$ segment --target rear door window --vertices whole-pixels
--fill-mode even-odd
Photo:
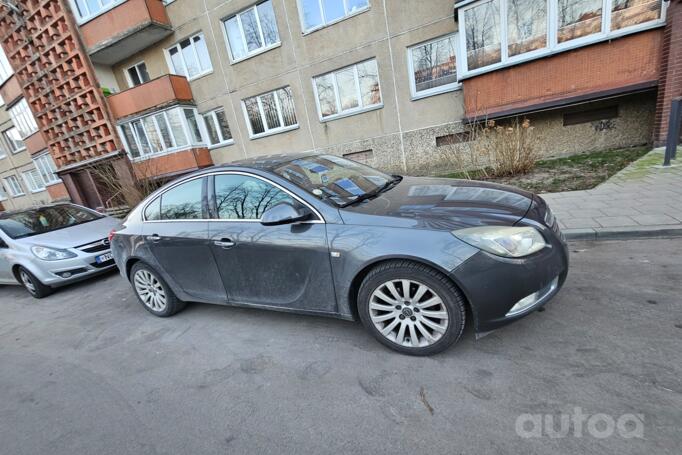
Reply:
[[[260,220],[264,212],[270,208],[282,202],[287,202],[293,205],[298,205],[290,195],[273,185],[257,178],[239,174],[224,174],[215,176],[215,193],[218,218],[225,220]]]
[[[205,218],[203,214],[202,192],[203,188],[204,178],[197,178],[179,185],[163,193],[160,199],[160,219],[165,220],[180,220],[201,219]]]

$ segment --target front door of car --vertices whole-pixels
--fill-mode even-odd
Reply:
[[[255,176],[237,173],[227,173],[214,176],[215,196],[213,210],[217,219],[209,221],[209,234],[212,249],[228,295],[228,300],[235,303],[323,312],[336,312],[336,306],[325,225],[322,221],[274,226],[265,226],[260,223],[261,216],[267,209],[281,202],[302,203],[280,188],[268,181]]]
[[[12,264],[10,263],[9,256],[11,253],[9,247],[3,238],[0,235],[0,283],[11,283],[16,281],[12,272],[11,268]]]
[[[144,227],[145,241],[161,269],[173,284],[189,295],[199,300],[220,303],[227,301],[222,281],[209,245],[206,199],[206,177],[192,179],[171,188],[147,206],[144,214],[146,222]]]

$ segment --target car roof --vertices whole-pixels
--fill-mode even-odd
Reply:
[[[314,156],[319,156],[319,153],[311,152],[301,152],[303,153],[285,154],[277,154],[260,156],[236,161],[216,166],[216,169],[232,167],[247,167],[270,171],[282,165],[298,159]]]

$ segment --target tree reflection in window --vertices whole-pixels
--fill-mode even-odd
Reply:
[[[557,38],[559,43],[602,32],[602,0],[558,0],[558,33]]]
[[[198,178],[182,184],[164,193],[161,198],[161,218],[165,220],[176,220],[199,219],[203,218],[202,213],[202,186],[204,178]]]
[[[468,69],[471,70],[497,63],[501,61],[500,4],[499,0],[491,0],[491,1],[477,5],[465,11],[466,31],[466,44]]]
[[[270,208],[282,202],[288,202],[295,205],[295,201],[287,193],[268,183],[257,178],[241,175],[231,174],[229,175],[219,175],[215,177],[216,208],[220,219],[233,220],[260,220],[264,212]]]
[[[612,0],[611,30],[617,30],[659,19],[661,15],[662,4],[662,0]]]

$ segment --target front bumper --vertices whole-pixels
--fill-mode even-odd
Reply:
[[[504,258],[480,251],[466,261],[452,272],[452,277],[458,284],[467,297],[474,315],[475,329],[478,334],[494,330],[521,318],[542,306],[554,297],[560,290],[566,278],[568,270],[568,251],[565,242],[552,230],[547,227],[544,233],[550,246],[528,257],[517,259]],[[517,303],[528,298],[535,294],[534,300],[526,306],[512,310]]]
[[[97,264],[96,259],[98,256],[110,253],[110,250],[104,250],[92,254],[80,253],[77,257],[69,259],[56,261],[44,261],[36,259],[30,264],[29,268],[34,275],[44,284],[49,286],[56,287],[79,281],[87,278],[114,269],[116,265],[113,259]]]

